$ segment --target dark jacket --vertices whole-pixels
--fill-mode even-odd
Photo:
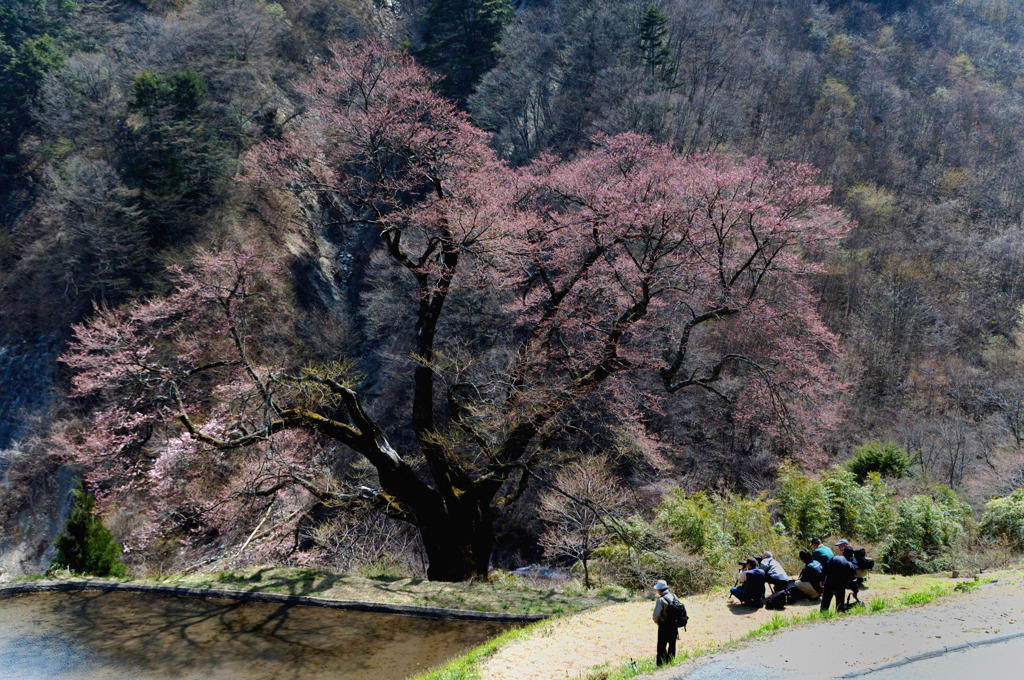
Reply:
[[[763,569],[759,568],[754,568],[742,572],[742,592],[741,601],[755,601],[763,599],[764,595],[766,580],[766,575]]]
[[[805,582],[811,583],[815,589],[820,592],[821,588],[821,582],[823,578],[823,567],[817,560],[813,560],[804,565],[800,573],[799,580]]]
[[[842,556],[835,556],[823,567],[823,580],[826,587],[839,588],[846,588],[856,576],[856,569],[851,561]]]

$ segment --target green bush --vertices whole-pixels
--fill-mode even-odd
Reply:
[[[727,543],[724,547],[730,580],[733,575],[732,563],[739,559],[769,551],[792,570],[791,557],[795,557],[798,551],[794,547],[792,541],[782,533],[783,526],[776,524],[773,515],[775,500],[762,493],[755,497],[746,497],[736,494],[728,494],[720,498],[722,525],[727,537]]]
[[[895,514],[890,490],[877,473],[869,473],[866,483],[858,481],[857,477],[847,469],[837,466],[825,472],[822,477],[823,484],[829,497],[832,528],[831,534],[855,537],[873,542],[882,538],[890,532],[895,521]]]
[[[832,535],[834,531],[830,510],[830,500],[824,484],[802,472],[790,462],[786,462],[780,468],[777,480],[776,499],[779,518],[788,534],[805,544],[811,537]]]
[[[594,572],[604,583],[613,583],[634,591],[648,591],[655,579],[665,579],[678,594],[701,592],[724,582],[723,570],[709,564],[705,558],[687,552],[672,544],[667,544],[657,550],[635,550],[620,542],[613,542],[596,549],[592,559]]]
[[[878,472],[870,472],[864,488],[866,492],[865,504],[859,519],[855,536],[872,543],[882,541],[892,531],[897,519],[897,504],[892,494],[892,490],[882,479]]]
[[[718,567],[711,565],[704,557],[687,552],[682,546],[675,544],[655,527],[640,518],[634,518],[621,524],[624,532],[594,551],[591,560],[594,572],[602,583],[613,583],[631,590],[648,591],[655,579],[664,579],[669,582],[675,591],[681,593],[702,591],[718,583],[721,571]]]
[[[367,561],[358,564],[353,570],[357,575],[365,578],[384,581],[392,581],[412,577],[414,573],[407,562],[403,557],[389,552],[385,552]]]
[[[888,572],[906,575],[935,572],[952,568],[951,557],[961,538],[969,534],[973,520],[971,508],[950,489],[941,485],[934,488],[931,495],[914,495],[899,504],[894,528],[880,556],[881,561]]]
[[[670,537],[694,554],[703,556],[714,566],[722,566],[725,559],[723,551],[727,538],[723,528],[717,499],[703,490],[688,496],[682,489],[676,489],[662,502],[657,511],[657,524],[664,528]]]
[[[912,458],[903,448],[892,442],[883,443],[872,441],[857,448],[854,453],[854,457],[848,462],[848,468],[856,477],[859,483],[863,483],[871,472],[875,472],[884,477],[900,478],[906,474],[912,462]]]
[[[882,538],[890,531],[895,520],[895,512],[890,489],[877,473],[869,473],[865,484],[858,481],[854,473],[842,467],[834,467],[824,472],[819,479],[814,479],[790,464],[784,464],[780,469],[776,494],[777,512],[787,534],[804,543],[814,536],[838,536],[854,537],[873,542]]]
[[[993,499],[986,504],[980,527],[981,535],[988,538],[1003,538],[1011,543],[1019,549],[1024,549],[1024,489],[1017,489],[1008,496]]]
[[[624,601],[628,600],[631,594],[631,590],[620,585],[616,584],[606,584],[599,589],[597,593],[598,596],[606,599]]]
[[[95,497],[86,493],[81,484],[74,491],[75,505],[67,521],[64,533],[55,540],[57,555],[53,564],[53,568],[65,568],[73,573],[107,577],[124,577],[128,571],[121,560],[122,548],[95,514]]]
[[[797,553],[792,540],[780,533],[772,517],[773,500],[762,494],[755,497],[745,497],[737,494],[715,495],[702,491],[689,495],[677,489],[665,499],[657,509],[656,524],[686,551],[701,559],[718,574],[715,578],[716,583],[730,581],[735,573],[734,562],[754,554],[769,551],[776,555],[789,569],[797,566],[792,558]]]
[[[864,505],[867,500],[867,494],[857,481],[855,476],[846,469],[839,467],[833,467],[822,474],[822,483],[825,488],[829,503],[827,511],[831,520],[831,534],[847,536],[859,536],[859,523],[864,510]]]

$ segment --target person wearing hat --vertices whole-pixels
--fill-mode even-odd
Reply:
[[[737,576],[737,585],[730,589],[730,595],[736,597],[744,606],[761,607],[764,602],[764,592],[766,581],[765,571],[759,565],[758,561],[755,557],[751,557],[740,563],[740,570]]]
[[[763,552],[762,557],[758,565],[765,573],[767,582],[771,587],[773,592],[777,592],[781,590],[785,590],[789,584],[789,578],[783,567],[773,556],[772,552]]]
[[[665,580],[657,580],[653,587],[657,594],[656,601],[652,616],[653,620],[658,626],[656,661],[658,667],[672,660],[676,653],[676,642],[678,638],[678,629],[668,619],[668,606],[679,599],[671,592]]]
[[[822,544],[821,538],[816,537],[811,539],[811,553],[814,560],[824,567],[834,555],[833,551],[828,547]]]

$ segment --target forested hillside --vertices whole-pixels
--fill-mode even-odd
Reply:
[[[859,225],[829,261],[830,276],[820,282],[825,317],[843,339],[851,412],[836,453],[863,436],[891,438],[923,453],[924,464],[956,486],[968,471],[990,464],[999,445],[1018,446],[1020,403],[1015,351],[1020,299],[1021,129],[1021,8],[1012,2],[713,2],[640,3],[558,3],[556,10],[527,13],[502,42],[503,61],[484,78],[470,105],[476,121],[495,132],[498,148],[517,163],[548,147],[571,154],[597,131],[641,130],[689,151],[710,149],[805,161],[821,169],[840,203]]]
[[[543,491],[574,484],[563,471],[597,458],[641,514],[657,504],[665,485],[753,493],[774,487],[783,461],[819,471],[870,440],[893,442],[916,455],[914,484],[947,483],[976,505],[1024,485],[1024,335],[1024,6],[1010,0],[455,0],[231,0],[9,0],[0,14],[0,342],[71,342],[59,371],[59,399],[3,399],[32,408],[0,416],[32,427],[10,454],[24,480],[70,463],[88,473],[114,529],[138,557],[198,559],[210,550],[350,563],[423,545],[435,578],[463,578],[486,570],[488,562],[536,558]],[[22,498],[9,486],[1,514],[15,513]]]

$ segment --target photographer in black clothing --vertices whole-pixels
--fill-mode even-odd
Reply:
[[[766,577],[764,570],[759,567],[757,559],[752,557],[743,562],[739,563],[740,569],[737,575],[737,585],[730,590],[731,595],[737,598],[742,605],[757,607],[763,606]]]
[[[795,589],[808,598],[815,599],[821,595],[823,575],[823,566],[815,559],[810,551],[802,549],[799,553],[800,558],[804,566],[800,573],[799,578],[793,587]]]
[[[836,555],[830,559],[823,569],[822,591],[820,611],[828,611],[834,596],[836,598],[836,610],[841,612],[845,601],[846,592],[856,576],[856,569],[852,562],[844,556]]]
[[[854,550],[851,545],[846,545],[843,551],[843,555],[854,567],[855,573],[849,588],[852,595],[857,604],[860,604],[859,591],[866,588],[864,576],[873,565],[874,561],[867,557],[864,549]],[[870,566],[861,563],[863,562],[870,562]]]

